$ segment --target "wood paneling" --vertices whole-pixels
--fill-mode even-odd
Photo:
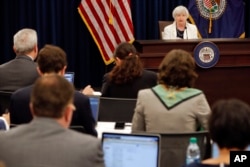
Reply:
[[[140,57],[144,64],[145,68],[157,71],[159,65],[166,53],[173,49],[184,49],[192,54],[196,46],[201,42],[205,41],[209,41],[214,43],[219,47],[220,57],[218,63],[214,67],[206,69],[201,68],[197,66],[197,71],[200,77],[197,79],[195,87],[203,90],[211,106],[216,100],[223,98],[238,98],[247,102],[250,104],[250,39],[198,39],[196,40],[139,40],[134,42],[134,44],[140,54]]]

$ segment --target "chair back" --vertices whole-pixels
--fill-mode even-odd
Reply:
[[[161,163],[160,167],[179,167],[183,166],[186,162],[186,151],[189,144],[189,140],[192,136],[197,138],[197,144],[199,145],[201,156],[201,160],[208,158],[211,154],[211,146],[210,139],[208,131],[197,131],[199,132],[181,133],[160,133],[161,137]]]
[[[0,115],[4,114],[2,113],[8,112],[5,110],[8,110],[10,104],[10,100],[11,98],[12,92],[0,91]]]
[[[163,34],[162,36],[165,27],[173,23],[173,21],[158,21],[159,30],[160,38],[161,39],[163,39]]]
[[[136,104],[136,100],[138,99],[120,98],[114,98],[104,97],[100,97],[99,102],[99,108],[98,119],[99,121],[108,122],[119,122],[123,123],[128,122],[132,122],[132,118],[134,113],[134,109]]]
[[[160,161],[160,167],[181,167],[185,165],[186,163],[186,153],[190,138],[192,137],[196,137],[197,139],[197,143],[200,149],[201,159],[202,160],[206,159],[211,157],[211,142],[210,138],[209,133],[208,131],[197,131],[195,132],[186,132],[180,133],[182,132],[174,133],[166,133],[148,132],[151,134],[158,134],[161,136],[161,140]],[[141,131],[140,131],[136,131],[132,133],[146,133]]]

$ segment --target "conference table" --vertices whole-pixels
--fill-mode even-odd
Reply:
[[[98,121],[97,124],[97,125],[96,129],[98,134],[98,138],[102,138],[102,133],[105,132],[120,133],[131,133],[131,128],[132,124],[130,123],[126,123],[124,127],[125,128],[120,129],[116,129],[115,126],[116,123],[114,122],[102,122]]]
[[[210,105],[211,105],[216,101],[220,99],[231,98],[238,98],[250,104],[250,39],[245,39],[225,38],[215,39],[212,38],[208,39],[181,40],[179,39],[173,40],[137,40],[133,43],[139,53],[141,59],[143,63],[145,68],[150,70],[157,71],[158,67],[160,63],[164,57],[170,50],[175,49],[182,49],[187,51],[194,55],[195,52],[200,44],[209,42],[214,44],[218,48],[219,52],[219,57],[218,61],[214,66],[207,68],[203,68],[197,65],[196,69],[199,76],[196,82],[195,87],[204,91]]]

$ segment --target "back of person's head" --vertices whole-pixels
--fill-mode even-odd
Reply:
[[[50,45],[47,44],[39,51],[37,61],[39,69],[42,73],[57,73],[63,69],[66,68],[67,64],[67,60],[65,51],[59,47],[58,46]]]
[[[112,70],[110,73],[110,77],[111,81],[117,84],[123,84],[131,82],[131,81],[140,76],[141,76],[143,68],[142,64],[137,54],[137,52],[134,46],[131,44],[127,42],[121,42],[116,48],[114,52],[114,58],[116,61],[116,65]],[[117,62],[118,60],[119,62],[119,63]]]
[[[159,67],[158,77],[158,81],[160,84],[164,84],[170,86],[177,87],[175,88],[188,87],[193,87],[195,81],[198,76],[196,72],[195,71],[195,66],[196,68],[195,62],[191,54],[186,51],[179,49],[175,49],[170,51],[170,52],[166,54]]]
[[[31,105],[33,110],[32,110],[34,115],[39,117],[60,118],[63,116],[65,108],[69,105],[73,103],[74,88],[72,84],[69,82],[62,76],[55,74],[47,74],[49,75],[45,75],[38,78],[35,83],[31,94]]]
[[[211,137],[212,140],[217,143],[220,148],[225,148],[229,149],[232,148],[245,149],[250,143],[250,108],[248,104],[238,99],[229,99],[227,100],[220,100],[215,103],[212,107],[212,112],[209,121],[209,129]]]
[[[37,32],[35,30],[27,28],[26,28],[19,31],[14,35],[13,39],[14,45],[13,47],[17,55],[25,55],[32,51],[37,45],[38,41],[37,36]]]
[[[136,48],[131,44],[127,42],[123,42],[119,44],[116,48],[114,52],[114,58],[118,57],[118,58],[122,60],[128,58],[129,56],[129,55],[133,54],[137,54]]]
[[[179,5],[181,6],[178,6],[174,9],[172,13],[172,17],[175,19],[176,16],[180,14],[182,14],[186,15],[186,19],[187,18],[189,17],[189,13],[187,8],[185,6]]]

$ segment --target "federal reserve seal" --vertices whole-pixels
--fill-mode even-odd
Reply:
[[[201,42],[198,44],[197,45],[194,50],[194,58],[197,65],[202,68],[210,68],[214,66],[218,62],[219,58],[219,50],[217,46],[217,45],[212,42],[208,41],[203,41],[205,42]]]
[[[227,4],[227,1],[225,0],[196,0],[196,2],[197,8],[201,16],[206,19],[210,19],[215,20],[220,18],[224,12],[226,8]]]

